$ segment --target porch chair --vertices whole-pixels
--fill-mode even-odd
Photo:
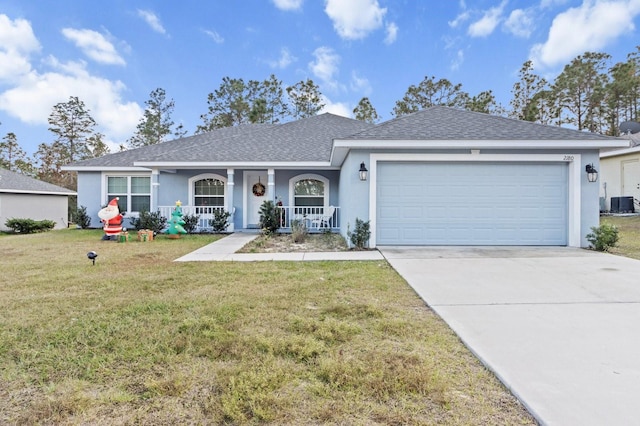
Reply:
[[[317,215],[316,217],[311,220],[311,227],[314,228],[323,228],[321,227],[332,228],[333,216],[336,210],[334,206],[329,206],[324,209],[322,214]]]

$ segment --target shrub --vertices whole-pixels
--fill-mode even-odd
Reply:
[[[167,218],[162,216],[159,211],[153,212],[144,211],[144,210],[139,213],[139,218],[131,218],[130,221],[131,225],[137,230],[149,229],[150,230],[157,234],[162,232],[166,226],[167,222]]]
[[[365,248],[368,244],[371,232],[370,231],[370,222],[368,221],[365,222],[358,218],[356,218],[354,231],[347,230],[347,235],[355,248],[361,250]]]
[[[291,236],[294,243],[300,243],[304,242],[308,234],[308,230],[306,225],[303,220],[293,220],[291,223]]]
[[[597,227],[591,227],[592,233],[589,233],[586,237],[590,243],[592,248],[598,251],[607,251],[616,245],[619,239],[618,230],[616,226],[608,223],[604,223]]]
[[[91,224],[91,218],[87,213],[86,206],[81,206],[77,208],[72,214],[72,218],[75,223],[83,229],[89,228]]]
[[[212,227],[214,233],[221,233],[225,231],[229,225],[229,220],[231,213],[227,211],[221,210],[214,210],[213,214],[214,218],[209,220],[209,223]]]
[[[193,233],[196,231],[199,222],[200,216],[195,214],[191,215],[190,214],[186,214],[181,218],[183,219],[185,223],[183,227],[187,233]]]
[[[268,200],[263,202],[261,206],[259,211],[260,217],[260,226],[264,234],[268,235],[276,233],[280,227],[279,210],[272,200]]]
[[[6,220],[5,225],[13,231],[13,232],[27,234],[31,233],[49,231],[55,227],[56,223],[50,220],[44,220],[36,221],[32,219],[24,218],[14,218]]]

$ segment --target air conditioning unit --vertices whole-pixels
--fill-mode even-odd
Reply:
[[[632,196],[625,196],[623,197],[611,197],[611,213],[634,213],[634,202]]]

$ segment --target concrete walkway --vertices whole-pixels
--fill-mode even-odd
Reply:
[[[253,240],[258,237],[258,234],[250,233],[233,233],[210,244],[184,256],[175,260],[180,262],[199,261],[234,261],[238,262],[242,261],[246,262],[261,261],[310,261],[331,260],[335,261],[348,260],[385,260],[382,255],[378,250],[360,251],[330,252],[306,252],[284,253],[235,253],[240,249]]]
[[[382,253],[393,267],[415,290],[422,299],[445,320],[467,346],[523,403],[542,425],[639,425],[640,418],[640,261],[612,255],[572,248],[433,247],[429,248],[379,247]]]

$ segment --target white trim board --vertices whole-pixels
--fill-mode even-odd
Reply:
[[[379,162],[527,162],[544,162],[567,163],[568,169],[568,221],[567,226],[568,234],[567,238],[568,246],[575,247],[581,247],[580,229],[581,225],[580,215],[581,209],[581,154],[482,154],[475,152],[470,154],[369,154],[369,178],[371,183],[369,187],[369,215],[371,235],[370,242],[370,247],[376,247],[377,219],[377,168]]]

